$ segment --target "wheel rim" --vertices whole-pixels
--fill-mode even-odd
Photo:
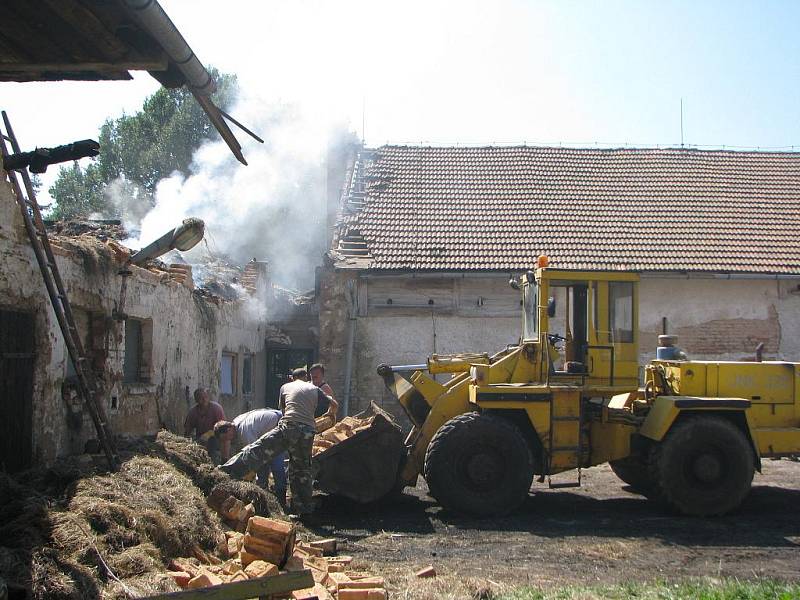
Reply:
[[[503,480],[505,471],[505,462],[501,454],[492,448],[479,447],[465,453],[459,462],[458,469],[460,479],[467,488],[474,491],[484,492],[497,488],[498,484]]]
[[[724,451],[718,448],[707,447],[699,449],[690,455],[684,465],[684,475],[686,479],[692,486],[702,489],[715,489],[727,479],[728,465]]]

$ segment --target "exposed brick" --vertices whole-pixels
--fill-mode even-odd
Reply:
[[[203,570],[195,577],[189,581],[187,587],[191,589],[203,588],[218,585],[224,583],[221,577],[206,570]]]
[[[244,572],[251,578],[257,578],[277,575],[279,571],[278,567],[275,564],[261,560],[255,560],[245,567]]]
[[[337,594],[338,600],[386,600],[387,596],[386,590],[381,588],[375,588],[373,589],[346,589],[340,590]]]

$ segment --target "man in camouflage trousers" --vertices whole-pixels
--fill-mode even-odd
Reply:
[[[335,419],[338,408],[336,400],[327,396],[318,388],[308,381],[308,372],[304,369],[295,369],[292,374],[294,380],[282,386],[280,390],[280,409],[284,413],[276,427],[245,447],[219,468],[233,477],[242,478],[252,472],[256,472],[263,466],[270,463],[274,457],[287,450],[289,455],[289,480],[292,499],[292,512],[301,517],[312,512],[313,477],[311,470],[311,461],[313,441],[316,431],[314,414],[319,400],[329,401],[328,413]]]

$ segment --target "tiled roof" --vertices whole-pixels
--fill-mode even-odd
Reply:
[[[529,147],[416,147],[386,146],[361,153],[359,175],[349,189],[358,195],[357,208],[348,209],[340,223],[339,238],[366,242],[350,263],[374,270],[449,271],[516,271],[532,267],[539,253],[550,255],[552,267],[567,268],[800,274],[800,153],[735,152],[674,149],[576,149]]]

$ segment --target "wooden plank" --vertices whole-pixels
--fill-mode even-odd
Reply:
[[[310,588],[314,586],[314,580],[310,569],[278,575],[198,589],[169,593],[148,597],[143,600],[242,600],[279,594],[285,594],[294,590]]]
[[[90,9],[73,0],[44,0],[45,4],[67,24],[80,34],[84,42],[91,45],[95,50],[100,58],[112,61],[122,58],[129,51],[125,44],[120,41]]]
[[[72,63],[68,62],[58,63],[22,63],[0,62],[0,71],[7,72],[75,72],[82,71],[105,72],[114,72],[132,70],[142,70],[153,71],[166,70],[169,62],[164,58],[159,60],[126,61],[117,63],[95,62],[78,62]]]

